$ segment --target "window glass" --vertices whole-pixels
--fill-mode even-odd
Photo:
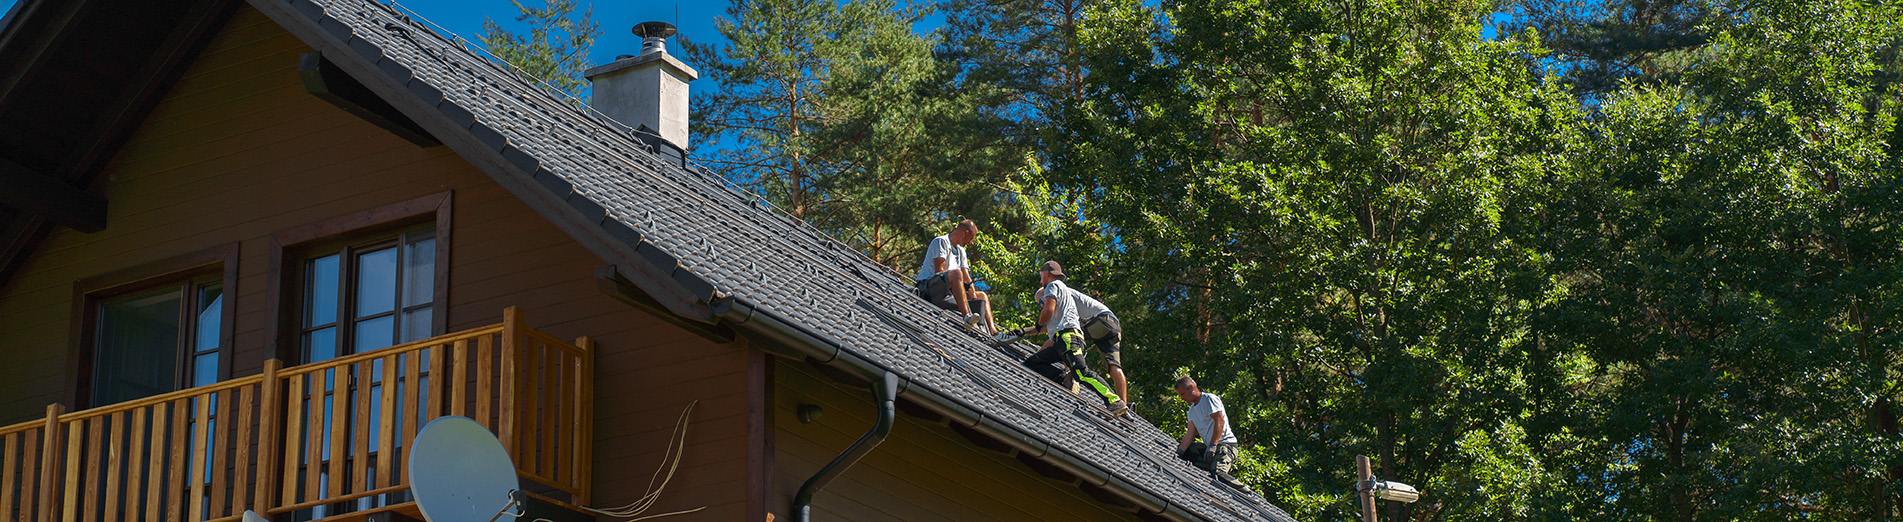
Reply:
[[[404,303],[406,307],[430,303],[435,298],[433,294],[435,279],[435,243],[432,237],[424,236],[409,243],[404,255],[405,260],[404,275],[405,282]]]
[[[179,287],[173,286],[107,300],[97,308],[92,403],[96,405],[110,404],[171,391],[177,380],[182,305]]]
[[[357,322],[353,348],[359,353],[388,347],[393,344],[392,339],[394,331],[394,316],[384,316]]]
[[[303,304],[314,311],[304,312],[305,322],[302,326],[306,362],[371,351],[426,338],[434,334],[435,302],[441,292],[435,288],[437,273],[436,244],[433,232],[426,230],[412,230],[381,237],[368,237],[328,250],[313,252],[305,266],[311,273],[303,277],[309,286]],[[339,306],[345,310],[340,314],[329,310]]]
[[[306,362],[314,362],[328,360],[337,357],[335,327],[328,327],[312,331],[306,334]]]
[[[337,254],[312,259],[307,266],[307,289],[306,324],[310,326],[321,326],[335,322],[340,288],[339,281],[339,260]]]
[[[395,298],[397,291],[397,249],[393,247],[363,253],[357,257],[357,274],[355,317],[361,318],[392,311],[395,307]]]
[[[199,352],[218,349],[220,345],[223,299],[221,284],[211,283],[199,286],[196,302],[197,312],[194,328],[196,332],[194,346],[194,350]]]
[[[192,380],[191,386],[202,386],[214,384],[218,381],[218,362],[219,354],[215,351],[194,356]]]
[[[424,306],[405,313],[402,320],[404,332],[401,341],[408,342],[424,339],[431,336],[432,324],[432,312],[430,307]]]

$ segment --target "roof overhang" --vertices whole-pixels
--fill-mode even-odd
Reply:
[[[24,0],[8,13],[0,29],[0,184],[8,188],[0,193],[0,286],[54,225],[87,232],[103,229],[107,219],[107,201],[90,187],[99,172],[239,3],[235,0],[180,0],[161,2],[119,2],[103,0]]]

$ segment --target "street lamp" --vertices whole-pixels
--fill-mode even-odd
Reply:
[[[1360,455],[1356,457],[1358,482],[1356,486],[1356,492],[1361,504],[1363,522],[1377,522],[1375,506],[1377,499],[1405,503],[1412,503],[1419,500],[1420,492],[1411,485],[1390,481],[1376,481],[1372,474],[1370,460],[1365,456]]]

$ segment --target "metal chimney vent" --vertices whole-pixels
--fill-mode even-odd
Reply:
[[[659,52],[666,53],[665,44],[665,39],[677,34],[677,29],[673,24],[657,21],[649,21],[636,24],[632,29],[632,33],[643,38],[642,55]]]

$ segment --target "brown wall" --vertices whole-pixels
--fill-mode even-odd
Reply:
[[[445,147],[419,148],[306,94],[297,78],[297,59],[310,49],[257,12],[243,6],[121,149],[98,183],[109,203],[108,229],[89,234],[56,228],[9,281],[0,284],[0,424],[41,416],[48,402],[69,400],[67,374],[75,281],[179,255],[237,242],[241,249],[238,287],[226,290],[236,308],[234,376],[255,373],[274,348],[268,334],[277,306],[268,287],[276,232],[433,194],[453,192],[449,288],[449,331],[497,322],[504,306],[521,306],[529,324],[563,338],[587,335],[597,340],[596,505],[619,505],[640,497],[666,443],[674,418],[689,400],[701,399],[684,462],[656,511],[708,506],[707,519],[732,520],[746,518],[748,353],[740,344],[713,344],[605,296],[595,285],[592,271],[603,263]]]
[[[889,438],[815,497],[813,513],[818,520],[1131,520],[1133,513],[1113,511],[1070,484],[1043,477],[1006,454],[980,448],[943,425],[900,413]],[[803,363],[777,362],[773,368],[773,462],[768,508],[783,517],[789,515],[791,500],[805,480],[840,453],[875,423],[871,390],[824,377]],[[820,405],[823,413],[811,424],[799,422],[796,412],[800,404]]]

